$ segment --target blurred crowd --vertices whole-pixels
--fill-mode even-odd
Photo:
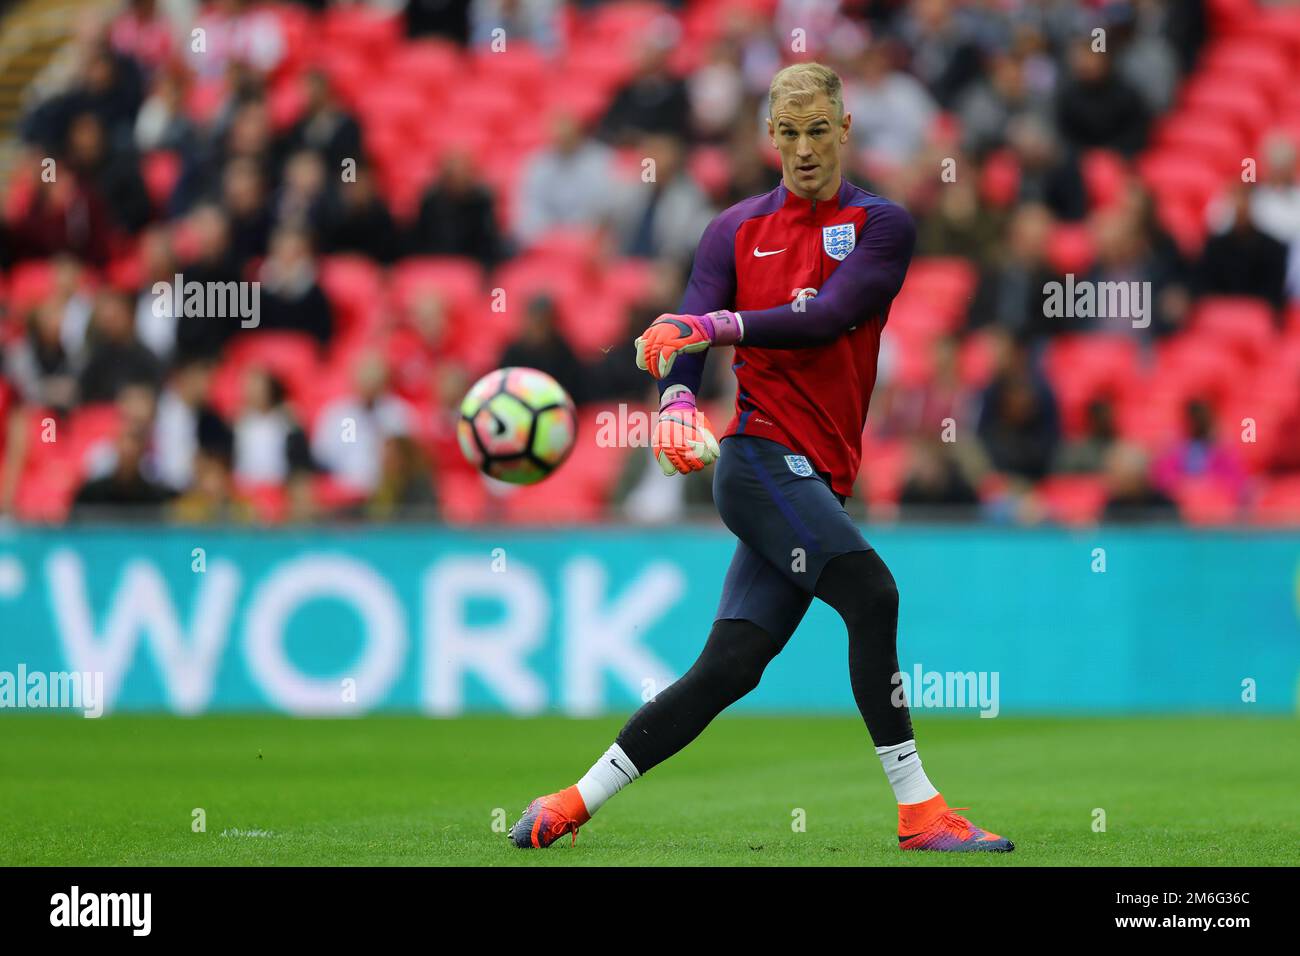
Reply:
[[[887,329],[863,469],[871,475],[873,447],[901,449],[894,504],[906,515],[933,509],[1019,523],[1044,518],[1033,489],[1050,476],[1088,474],[1104,482],[1106,519],[1177,517],[1171,489],[1185,476],[1211,474],[1244,491],[1248,471],[1205,400],[1187,400],[1181,433],[1156,446],[1123,439],[1111,398],[1090,400],[1082,430],[1064,428],[1043,350],[1055,337],[1100,330],[1099,320],[1047,318],[1041,290],[1070,263],[1069,237],[1083,237],[1090,251],[1078,279],[1151,282],[1151,327],[1126,330],[1144,350],[1182,330],[1202,296],[1253,296],[1282,318],[1300,291],[1300,194],[1293,141],[1272,139],[1259,187],[1227,191],[1208,209],[1201,236],[1171,235],[1133,164],[1195,65],[1209,29],[1202,0],[915,0],[794,0],[609,4],[591,0],[413,0],[396,12],[406,42],[488,50],[504,36],[561,66],[574,37],[612,7],[651,8],[628,53],[629,67],[608,102],[553,109],[540,119],[544,140],[515,158],[507,186],[472,148],[448,148],[414,189],[375,156],[376,140],[331,75],[296,48],[314,38],[286,30],[285,7],[229,0],[206,3],[130,0],[105,22],[88,22],[32,86],[19,133],[27,150],[6,191],[0,246],[8,290],[1,392],[9,412],[0,482],[0,512],[23,514],[19,495],[47,417],[58,423],[90,406],[112,407],[111,425],[79,445],[73,515],[126,504],[187,521],[254,519],[255,488],[279,488],[289,519],[441,513],[449,473],[464,467],[448,438],[456,401],[477,375],[497,365],[527,365],[552,373],[585,409],[648,404],[652,387],[631,361],[630,339],[659,312],[676,310],[699,235],[716,211],[777,184],[780,170],[761,130],[771,74],[793,58],[817,58],[840,71],[853,124],[847,174],[861,185],[902,202],[918,220],[918,256],[964,259],[974,277],[959,324],[926,342],[925,375],[903,375]],[[573,340],[563,294],[531,293],[501,341],[460,315],[450,296],[420,295],[355,333],[324,274],[332,258],[361,256],[383,270],[431,257],[469,261],[489,277],[560,235],[595,230],[604,264],[637,259],[648,277],[615,319],[609,349]],[[604,515],[668,520],[709,499],[708,478],[665,483],[647,453],[632,450],[611,482]],[[258,328],[177,308],[152,292],[178,275],[199,283],[261,282]],[[733,380],[726,360],[711,360],[703,400],[727,418]],[[467,113],[427,115],[432,135],[459,145]],[[707,43],[682,52],[703,7],[718,24]],[[295,400],[322,368],[334,386],[315,401]],[[313,24],[326,4],[303,4],[294,22]],[[39,275],[35,293],[19,296],[18,275]],[[966,368],[976,336],[984,372]],[[204,49],[194,50],[192,26],[204,28]]]

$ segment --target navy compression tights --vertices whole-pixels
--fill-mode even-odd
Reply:
[[[790,635],[776,636],[748,620],[716,620],[702,653],[685,675],[639,709],[621,731],[616,741],[641,774],[665,760],[693,741],[719,713],[755,688],[769,662],[781,651]],[[829,561],[819,577],[814,594],[839,612],[848,632],[849,675],[854,698],[876,747],[910,741],[913,735],[908,707],[893,705],[898,668],[896,646],[898,595],[893,576],[874,550],[841,554]]]

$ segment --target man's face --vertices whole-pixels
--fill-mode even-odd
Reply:
[[[790,191],[805,199],[824,200],[832,197],[840,186],[840,147],[848,141],[851,118],[847,113],[841,119],[825,93],[819,93],[811,100],[779,100],[768,122],[769,134],[781,157],[784,183]]]

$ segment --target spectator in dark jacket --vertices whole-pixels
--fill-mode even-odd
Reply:
[[[38,145],[49,155],[55,154],[65,141],[73,119],[86,111],[92,113],[102,122],[110,149],[129,146],[132,140],[136,116],[143,99],[143,82],[138,68],[130,59],[115,54],[99,41],[92,45],[79,74],[69,89],[41,103],[23,121],[23,139]]]
[[[139,169],[139,156],[129,147],[110,151],[106,142],[103,124],[93,112],[83,112],[70,121],[64,157],[66,165],[102,197],[115,228],[135,235],[148,221],[151,214],[150,199]]]
[[[905,514],[928,509],[942,509],[943,517],[975,516],[978,496],[949,445],[936,438],[914,441],[911,446],[911,454],[899,499]]]
[[[1045,379],[1034,367],[1026,343],[1022,340],[1008,343],[998,372],[984,393],[977,427],[978,435],[994,468],[1010,477],[1037,482],[1048,474],[1060,437],[1059,418],[1055,399]]]
[[[396,224],[387,206],[376,190],[374,173],[367,167],[359,166],[356,171],[355,181],[342,183],[339,188],[339,202],[337,211],[325,240],[325,249],[337,253],[357,253],[387,264],[393,262],[399,253],[399,237]]]
[[[273,237],[270,252],[260,272],[260,329],[271,331],[297,331],[312,336],[323,346],[329,342],[333,332],[333,318],[330,303],[317,281],[317,274],[309,233],[294,227],[282,227]]]
[[[184,263],[183,278],[186,283],[195,282],[205,287],[220,285],[224,287],[241,279],[239,266],[231,249],[229,220],[219,206],[209,204],[198,207],[189,218],[189,226],[195,241],[197,255]],[[175,352],[178,357],[217,357],[237,327],[232,321],[204,314],[181,314],[176,319]],[[164,281],[172,281],[170,277],[163,276]]]
[[[222,201],[230,226],[232,254],[241,272],[250,261],[266,255],[273,221],[264,174],[252,159],[238,158],[230,162],[222,174]]]
[[[324,73],[314,70],[304,74],[303,83],[306,94],[306,107],[302,117],[294,126],[287,138],[287,144],[292,151],[311,150],[319,154],[326,165],[329,177],[338,178],[344,160],[352,160],[359,164],[362,160],[361,132],[357,121],[340,107],[331,91],[328,79]]]
[[[636,74],[615,96],[600,125],[600,134],[607,140],[617,145],[632,142],[647,134],[666,134],[676,139],[684,139],[688,135],[691,112],[686,84],[670,72],[667,59],[672,51],[672,41],[660,30],[644,40]]]
[[[115,442],[116,463],[112,471],[103,477],[91,480],[82,486],[76,495],[73,512],[74,519],[99,518],[113,518],[120,509],[130,509],[133,518],[146,519],[158,516],[162,507],[171,497],[171,491],[145,477],[142,466],[148,445],[148,434],[135,427],[127,427],[122,430]]]
[[[502,242],[496,218],[492,194],[477,181],[470,157],[462,152],[452,152],[445,160],[438,181],[425,194],[409,244],[413,253],[424,254],[466,256],[488,266],[495,265],[503,255]]]
[[[525,322],[520,336],[506,348],[498,362],[500,366],[521,366],[534,368],[547,373],[563,386],[577,404],[586,400],[585,370],[558,328],[558,314],[554,303],[549,297],[539,296],[528,304]]]
[[[124,294],[114,291],[104,291],[98,296],[92,321],[88,360],[80,375],[80,394],[82,403],[112,402],[125,384],[146,383],[156,388],[161,379],[161,369],[153,353],[136,339],[134,332],[133,301]]]
[[[1227,231],[1210,237],[1205,244],[1199,264],[1194,273],[1194,283],[1199,294],[1252,296],[1264,299],[1276,307],[1284,304],[1288,250],[1286,246],[1259,230],[1251,221],[1249,194],[1245,186],[1238,186],[1233,197],[1232,222]]]
[[[1113,71],[1110,53],[1093,52],[1090,37],[1074,41],[1069,51],[1070,76],[1063,83],[1058,95],[1057,116],[1061,130],[1071,145],[1078,149],[1098,147],[1116,150],[1129,156],[1139,151],[1145,143],[1149,119],[1140,94]]]

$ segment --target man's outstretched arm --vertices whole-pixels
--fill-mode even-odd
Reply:
[[[759,348],[805,348],[825,345],[870,317],[883,313],[901,288],[915,246],[915,228],[909,213],[893,203],[874,206],[853,250],[815,296],[772,308],[741,313],[726,310],[660,316],[638,341],[638,364],[660,379],[670,375],[678,360],[697,355],[713,345],[741,344]]]

